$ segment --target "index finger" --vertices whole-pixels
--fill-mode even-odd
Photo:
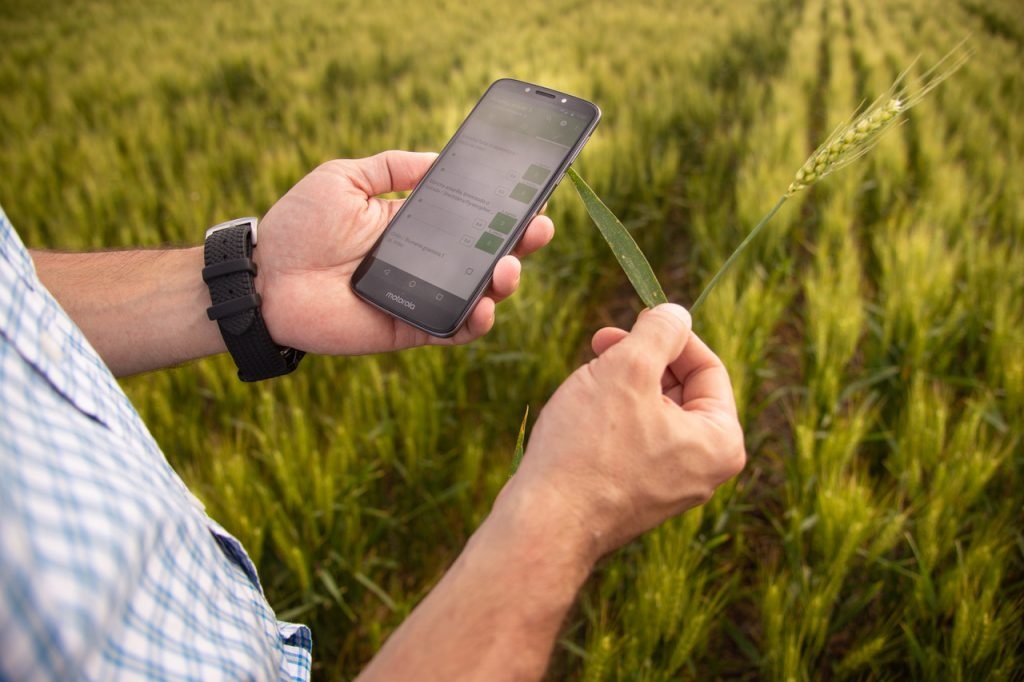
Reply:
[[[549,243],[554,235],[555,228],[551,219],[547,215],[539,214],[532,219],[517,245],[513,250],[514,255],[522,257],[534,252]]]
[[[686,410],[707,412],[724,410],[731,416],[737,416],[737,411],[734,394],[728,372],[720,359],[695,333],[691,332],[688,340],[681,354],[669,364],[668,369],[680,383],[682,390],[681,407]]]

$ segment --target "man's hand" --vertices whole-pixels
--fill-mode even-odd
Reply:
[[[353,272],[403,202],[376,198],[389,192],[412,189],[436,158],[434,154],[388,151],[366,159],[329,161],[311,172],[273,206],[259,225],[259,242],[253,254],[260,270],[255,282],[263,298],[262,315],[275,342],[320,354],[365,354],[428,344],[468,342],[485,334],[493,326],[495,303],[512,294],[519,284],[520,264],[516,256],[507,256],[497,263],[490,289],[453,339],[440,339],[413,328],[367,304],[353,293],[350,283]],[[545,245],[554,234],[551,219],[539,215],[528,227],[515,252],[523,256]]]
[[[317,353],[356,354],[379,352],[435,343],[465,343],[483,335],[493,326],[495,303],[512,294],[518,286],[520,270],[519,258],[545,245],[553,237],[553,223],[542,215],[530,223],[514,253],[498,261],[490,288],[454,338],[442,340],[425,334],[375,309],[354,295],[349,284],[354,270],[399,207],[402,201],[381,199],[377,195],[413,188],[436,156],[391,150],[366,159],[329,161],[310,173],[273,206],[259,226],[258,243],[252,254],[259,270],[254,283],[263,298],[262,314],[272,338],[279,344]],[[185,249],[130,250],[89,253],[32,252],[40,278],[86,335],[116,376],[123,376],[166,367],[226,350],[216,323],[206,317],[211,295],[201,276],[204,261],[202,246]]]
[[[569,376],[541,412],[519,470],[502,491],[492,511],[448,573],[391,638],[359,679],[364,680],[541,679],[562,620],[595,562],[602,555],[674,515],[706,501],[720,483],[739,472],[745,461],[743,438],[728,377],[722,363],[690,329],[690,317],[683,308],[666,303],[642,314],[631,332],[607,327],[594,334],[593,347],[598,357]]]
[[[546,513],[557,515],[576,525],[589,545],[582,550],[593,560],[670,517],[707,501],[719,484],[739,473],[745,462],[743,439],[728,375],[720,360],[690,329],[690,315],[681,306],[665,304],[643,313],[630,333],[610,327],[597,331],[591,344],[598,356],[563,383],[539,416],[510,494],[517,488],[532,488],[535,499],[542,490]]]

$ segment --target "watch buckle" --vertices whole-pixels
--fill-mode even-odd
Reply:
[[[218,224],[206,230],[205,234],[205,238],[209,238],[211,234],[221,230],[242,226],[247,226],[249,230],[251,244],[254,248],[257,243],[257,229],[258,219],[254,216],[249,216],[228,221]]]

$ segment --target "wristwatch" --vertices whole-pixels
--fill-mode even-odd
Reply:
[[[251,257],[257,242],[257,217],[245,217],[219,224],[206,231],[205,241],[203,278],[209,287],[212,306],[207,309],[208,318],[217,322],[226,345],[238,369],[238,376],[242,381],[251,382],[287,374],[295,370],[305,353],[296,349],[278,345],[271,338],[261,314],[261,298],[254,285],[257,268]]]

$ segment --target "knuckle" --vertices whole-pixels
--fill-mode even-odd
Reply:
[[[658,325],[666,335],[680,334],[684,327],[683,323],[673,315],[660,309],[656,310],[651,310],[648,314],[649,323]]]
[[[746,453],[744,448],[740,447],[731,451],[727,456],[724,469],[727,479],[737,476],[745,467],[747,459]]]
[[[329,159],[331,160],[324,161],[317,166],[315,170],[319,172],[339,172],[346,168],[346,162],[342,159]]]
[[[723,468],[732,472],[729,476],[737,474],[745,465],[746,460],[745,441],[745,435],[737,418],[731,416],[719,415],[717,419],[717,433],[712,451],[716,453],[719,462]]]
[[[673,339],[689,333],[689,329],[686,323],[673,314],[665,310],[658,309],[650,311],[645,317],[646,323],[658,328],[657,335],[662,339]]]
[[[744,469],[747,458],[742,430],[737,425],[729,431],[731,431],[721,452],[721,459],[722,471],[726,480],[737,475]]]
[[[614,355],[617,361],[616,363],[620,370],[625,376],[627,380],[639,378],[649,374],[652,363],[650,357],[642,348],[624,344],[620,344],[619,352]]]
[[[706,486],[697,490],[693,496],[694,506],[699,506],[708,503],[713,497],[716,487],[714,486]]]

